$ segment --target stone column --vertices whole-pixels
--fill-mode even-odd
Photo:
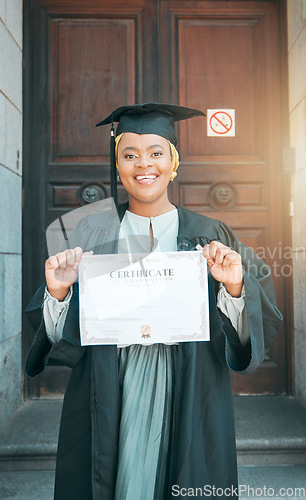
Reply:
[[[10,416],[21,403],[21,255],[21,222],[22,200],[21,196],[22,180],[22,0],[0,0],[0,409],[0,416],[1,422]]]
[[[293,175],[292,196],[294,210],[292,224],[293,270],[294,302],[294,327],[295,349],[295,396],[306,407],[306,142],[306,100],[305,96],[306,80],[306,0],[288,0],[288,42],[289,64],[289,97],[290,119],[290,146],[295,149],[295,171]]]

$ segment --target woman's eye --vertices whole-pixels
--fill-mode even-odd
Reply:
[[[125,157],[127,159],[131,159],[135,158],[135,155],[131,154],[126,154]]]
[[[163,154],[160,152],[154,152],[153,155],[155,157],[161,156]]]

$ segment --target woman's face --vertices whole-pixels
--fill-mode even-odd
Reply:
[[[118,169],[122,183],[129,194],[129,198],[139,202],[150,203],[168,201],[167,189],[172,171],[170,148],[168,141],[164,138],[158,135],[148,134],[141,135],[133,133],[124,133],[118,145],[117,156]]]

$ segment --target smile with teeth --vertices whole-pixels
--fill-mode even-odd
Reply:
[[[149,179],[153,179],[157,177],[157,174],[139,174],[134,177],[138,180]]]
[[[153,180],[157,178],[159,176],[156,174],[149,174],[145,173],[147,174],[139,174],[134,177],[136,181],[149,180]]]

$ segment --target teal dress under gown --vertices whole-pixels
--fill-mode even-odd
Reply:
[[[171,418],[173,411],[173,403],[175,367],[177,355],[177,345],[154,344],[150,346],[138,345],[132,345],[118,349],[119,378],[122,397],[121,416],[119,436],[119,459],[116,485],[115,500],[150,500],[163,498],[168,469],[167,452],[169,448],[171,431]],[[119,252],[149,252],[152,246],[155,251],[175,251],[177,247],[176,238],[178,231],[178,211],[174,210],[152,219],[139,216],[127,211],[121,225],[119,244]],[[154,240],[153,246],[149,233],[150,222],[152,229]]]
[[[171,418],[173,411],[174,378],[177,353],[177,345],[155,344],[151,346],[135,345],[120,349],[118,353],[120,386],[122,391],[122,404],[119,437],[119,461],[116,485],[115,500],[147,500],[164,498],[164,487],[166,483],[168,468],[167,453],[170,444],[171,426]]]

